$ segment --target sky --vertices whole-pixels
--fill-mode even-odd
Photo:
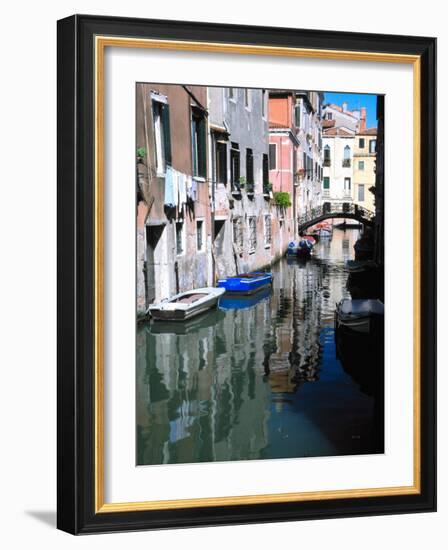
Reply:
[[[324,92],[324,103],[333,103],[341,106],[344,101],[348,103],[348,110],[358,109],[365,106],[367,110],[367,117],[366,124],[367,128],[377,126],[376,113],[376,100],[377,96],[372,94],[342,93]]]

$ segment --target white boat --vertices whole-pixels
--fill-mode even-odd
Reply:
[[[206,287],[180,293],[170,298],[149,306],[147,312],[151,315],[154,320],[184,321],[202,313],[216,306],[220,297],[226,290],[222,288]]]
[[[349,329],[356,332],[365,333],[370,333],[373,318],[379,319],[384,317],[384,305],[380,300],[374,299],[344,299],[337,305],[336,314],[336,329],[343,328]]]

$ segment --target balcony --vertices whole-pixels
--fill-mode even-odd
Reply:
[[[351,166],[351,159],[343,159],[342,163],[342,167],[346,168]]]
[[[331,159],[327,158],[327,159],[324,158],[323,162],[323,166],[326,167],[330,167],[331,165]]]

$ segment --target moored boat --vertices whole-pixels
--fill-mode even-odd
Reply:
[[[303,238],[302,238],[299,242],[297,250],[297,256],[300,258],[309,258],[314,245],[313,244],[309,239]]]
[[[296,255],[297,253],[298,247],[298,243],[294,241],[290,241],[288,245],[286,254],[289,256],[290,255]]]
[[[218,288],[224,289],[227,292],[241,294],[251,294],[259,291],[271,285],[273,278],[272,274],[267,272],[254,272],[250,273],[246,273],[219,279],[218,282]]]
[[[155,321],[163,320],[164,321],[184,321],[202,313],[216,306],[220,297],[224,292],[222,288],[206,287],[180,293],[159,303],[150,305],[147,311]]]
[[[380,300],[374,299],[344,299],[338,303],[335,315],[336,330],[343,329],[347,329],[351,331],[362,333],[370,333],[374,322],[381,322],[384,317],[384,305]]]

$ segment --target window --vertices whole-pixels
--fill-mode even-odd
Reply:
[[[327,120],[333,120],[333,114],[331,113],[327,113],[327,117],[326,115]]]
[[[216,183],[227,183],[227,142],[224,140],[219,138],[219,134],[215,134],[214,137],[215,152],[214,167],[214,179]]]
[[[359,141],[359,148],[361,149],[365,148],[365,140],[364,138],[360,138]]]
[[[263,186],[263,193],[267,193],[270,191],[269,186],[269,157],[267,154],[263,154],[262,166]]]
[[[166,165],[171,163],[171,145],[170,130],[169,105],[160,101],[153,100],[152,104],[153,112],[154,133],[156,164],[156,169],[158,174],[164,174],[166,170]]]
[[[254,253],[256,249],[257,243],[256,221],[256,216],[252,216],[248,218],[249,226],[249,253]]]
[[[235,88],[231,87],[229,89],[228,87],[229,95],[229,99],[233,100],[237,99],[236,98]]]
[[[277,147],[276,144],[272,143],[273,144],[269,144],[269,169],[271,170],[275,170],[277,166],[276,157],[276,151]]]
[[[359,161],[358,164],[358,168],[360,171],[364,171],[365,167],[365,162],[363,161]]]
[[[347,144],[344,148],[344,156],[342,164],[343,167],[350,167],[351,161],[351,151],[349,146]]]
[[[199,251],[203,251],[204,247],[204,224],[203,220],[198,220],[196,223],[197,249]]]
[[[369,153],[373,154],[374,153],[376,152],[376,139],[373,139],[369,141]]]
[[[326,190],[330,189],[330,178],[328,177],[324,177],[323,180],[323,189]]]
[[[253,192],[254,188],[254,162],[253,153],[252,149],[248,148],[246,150],[246,172],[247,192]]]
[[[250,109],[250,89],[246,88],[244,90],[244,103],[246,108],[249,109]]]
[[[344,177],[344,189],[347,193],[348,192],[351,190],[351,179],[350,177],[346,177],[345,179]]]
[[[326,145],[324,148],[324,158],[323,165],[328,167],[329,166],[331,165],[331,153],[329,145]]]
[[[265,239],[265,246],[267,247],[271,245],[271,236],[272,232],[271,217],[270,215],[265,215],[264,217],[264,221],[265,235],[264,233]]]
[[[262,117],[265,118],[266,118],[266,90],[262,90]]]
[[[176,251],[177,255],[182,255],[184,251],[184,247],[183,222],[177,222],[175,228],[176,226]]]
[[[206,176],[206,130],[205,117],[203,112],[196,108],[192,108],[191,127],[192,155],[193,175],[205,178]]]
[[[360,202],[364,202],[365,198],[365,185],[363,184],[359,184],[358,187],[358,201]]]
[[[301,117],[301,107],[300,103],[299,103],[295,105],[294,114],[295,125],[296,127],[300,127]]]
[[[231,183],[233,188],[235,187],[239,190],[240,168],[240,157],[239,144],[232,142],[231,147]]]
[[[240,249],[242,249],[243,245],[243,235],[241,218],[239,217],[235,217],[232,222],[233,232],[233,241],[236,246]]]

